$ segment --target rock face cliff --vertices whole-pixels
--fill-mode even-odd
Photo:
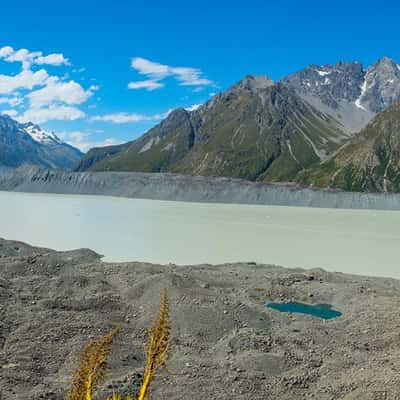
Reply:
[[[315,207],[339,208],[400,210],[400,196],[392,194],[373,194],[312,189],[294,185],[259,183],[229,178],[217,178],[160,173],[104,172],[85,172],[81,173],[23,167],[19,169],[0,172],[0,190],[47,193],[103,195],[160,200],[249,204]]]
[[[33,165],[50,168],[55,168],[72,169],[83,155],[79,150],[62,141],[53,133],[42,130],[40,127],[31,123],[21,124],[6,115],[0,115],[0,166],[7,167],[18,167],[22,165]]]
[[[283,79],[282,82],[294,88],[300,94],[304,96],[313,96],[321,100],[321,102],[334,109],[339,108],[341,101],[353,102],[361,95],[361,87],[364,80],[365,72],[361,63],[357,62],[340,62],[334,65],[311,65]]]
[[[362,64],[358,62],[340,62],[334,65],[312,65],[283,79],[283,83],[295,89],[298,94],[321,111],[325,112],[340,122],[345,130],[350,133],[357,132],[365,126],[374,115],[386,109],[398,100],[400,95],[400,67],[391,59],[383,57],[365,70]]]

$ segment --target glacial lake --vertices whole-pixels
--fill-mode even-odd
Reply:
[[[400,211],[373,211],[220,204],[207,204],[131,199],[97,196],[35,194],[0,192],[0,237],[27,242],[34,245],[63,250],[85,247],[90,248],[105,256],[105,261],[145,261],[155,263],[195,264],[204,263],[212,264],[242,261],[275,264],[290,267],[315,268],[321,267],[327,270],[375,276],[382,276],[400,278]]]

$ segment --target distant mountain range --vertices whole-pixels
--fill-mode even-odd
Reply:
[[[23,165],[35,165],[50,168],[72,169],[77,163],[83,155],[81,151],[69,145],[61,140],[53,133],[42,130],[39,126],[32,123],[27,123],[23,124],[19,123],[7,115],[0,115],[0,166],[5,167],[17,167]]]
[[[216,95],[196,110],[175,109],[159,124],[134,141],[119,145],[92,149],[85,155],[62,141],[55,135],[31,123],[21,124],[6,116],[0,116],[0,166],[15,167],[26,163],[52,168],[74,168],[78,171],[119,171],[170,172],[194,175],[234,177],[256,181],[287,182],[357,191],[400,192],[400,66],[385,56],[366,69],[358,62],[340,62],[334,65],[311,65],[276,82],[262,76],[248,76],[225,91]]]
[[[340,62],[335,65],[312,65],[277,82],[272,81],[266,77],[248,76],[224,92],[218,94],[194,111],[179,109],[171,112],[165,120],[136,140],[122,145],[93,149],[83,157],[77,167],[78,171],[93,170],[137,171],[150,172],[172,172],[196,175],[237,177],[246,179],[264,181],[293,181],[318,186],[367,191],[399,191],[399,158],[400,116],[397,112],[399,105],[391,106],[400,99],[400,66],[388,58],[382,58],[365,70],[360,62]]]

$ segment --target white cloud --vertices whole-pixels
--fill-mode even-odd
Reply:
[[[166,114],[145,115],[136,113],[118,112],[119,113],[114,113],[96,116],[92,117],[92,121],[96,121],[111,122],[119,124],[129,123],[133,123],[147,121],[156,121],[164,118]]]
[[[18,112],[17,111],[13,109],[8,109],[10,110],[3,110],[2,109],[1,114],[11,116],[9,117],[14,117],[18,115]]]
[[[131,64],[132,68],[136,70],[140,74],[148,76],[155,80],[163,79],[170,75],[170,67],[167,65],[165,65],[142,58],[136,57],[131,60]]]
[[[90,149],[96,147],[101,147],[115,145],[120,144],[123,142],[115,138],[107,138],[103,140],[90,140],[91,134],[87,132],[75,131],[70,132],[63,132],[56,134],[66,142],[86,153]]]
[[[201,77],[202,73],[199,69],[191,68],[178,67],[171,69],[172,73],[181,84],[187,86],[192,86],[211,85],[212,83],[211,81],[205,78]]]
[[[60,138],[65,141],[71,140],[80,141],[81,141],[89,137],[91,133],[79,131],[64,131],[62,132],[58,132],[57,135]]]
[[[70,64],[68,59],[65,58],[63,54],[59,53],[54,53],[46,56],[40,56],[35,60],[35,64],[41,65],[45,64],[46,65],[51,65],[55,66],[68,65]]]
[[[0,94],[8,94],[13,92],[19,89],[26,89],[31,90],[35,87],[44,85],[46,82],[49,76],[45,70],[42,69],[35,72],[28,70],[23,70],[16,75],[4,75],[0,74]]]
[[[27,95],[31,105],[31,107],[36,108],[42,107],[54,103],[64,103],[70,105],[77,105],[86,102],[92,95],[94,90],[97,90],[97,87],[91,86],[88,90],[84,90],[82,86],[73,80],[67,82],[61,81],[56,77],[51,77],[47,82],[45,87],[32,92]]]
[[[0,48],[0,58],[4,58],[8,57],[14,53],[14,49],[10,46],[7,46]]]
[[[35,58],[39,57],[43,53],[39,52],[31,52],[26,49],[19,49],[21,50],[14,51],[4,58],[6,62],[21,62],[23,66],[24,70],[25,69],[29,68],[32,64]],[[7,52],[9,52],[9,50],[7,47]]]
[[[19,120],[24,122],[31,121],[37,123],[42,123],[53,120],[75,120],[84,118],[87,114],[78,107],[87,102],[100,87],[95,85],[87,87],[76,81],[68,78],[68,71],[80,72],[84,69],[75,70],[71,68],[67,70],[61,69],[62,73],[49,75],[45,67],[32,68],[34,65],[71,66],[69,60],[61,53],[44,54],[40,51],[31,51],[27,49],[16,50],[10,46],[0,47],[0,60],[7,62],[19,62],[18,70],[11,75],[0,74],[0,107],[9,108],[8,113]],[[140,58],[133,58],[132,63],[132,68],[145,77],[142,81],[132,82],[127,86],[131,89],[145,89],[150,91],[165,87],[164,79],[173,77],[181,86],[193,86],[195,90],[199,90],[208,85],[213,85],[213,82],[203,76],[201,69],[186,67],[175,67]],[[151,115],[126,112],[118,112],[93,116],[91,120],[120,124],[135,123],[146,121],[158,121],[165,118],[171,110],[164,113]],[[85,147],[94,142],[87,138],[71,136],[71,140],[81,141]],[[199,105],[194,105],[186,109],[191,111],[196,109]],[[117,139],[109,138],[109,142]],[[94,103],[93,105],[87,108],[95,107]],[[12,109],[17,106],[17,110]]]
[[[15,96],[13,97],[0,97],[0,104],[6,104],[13,107],[17,106],[23,103],[23,99],[20,97]]]
[[[84,67],[80,67],[82,68],[76,68],[71,71],[74,73],[82,73],[86,71],[86,68]]]
[[[85,113],[77,107],[87,101],[100,87],[93,85],[86,89],[79,83],[73,80],[68,80],[68,72],[63,71],[62,75],[51,75],[43,68],[36,70],[32,70],[33,65],[71,66],[69,61],[62,53],[53,53],[45,55],[40,51],[30,51],[26,49],[15,50],[10,46],[0,47],[0,59],[6,62],[17,62],[21,63],[20,71],[14,74],[8,75],[0,74],[0,97],[0,104],[8,105],[14,107],[23,104],[25,99],[28,100],[28,108],[24,107],[22,111],[12,113],[18,120],[26,122],[30,121],[41,123],[53,120],[75,120],[85,117]]]
[[[0,58],[7,62],[18,62],[22,63],[23,69],[29,69],[31,65],[37,64],[38,65],[51,65],[55,66],[68,65],[70,64],[68,59],[64,55],[60,53],[54,53],[44,56],[41,51],[34,51],[32,52],[26,49],[15,50],[10,46],[6,46],[0,49]]]
[[[139,74],[144,75],[150,79],[143,81],[129,82],[128,87],[132,89],[140,89],[144,88],[148,90],[154,90],[164,86],[160,81],[168,77],[173,77],[183,86],[204,86],[213,85],[212,81],[204,77],[202,72],[199,68],[183,67],[175,67],[148,60],[140,57],[136,57],[131,60],[131,65]]]
[[[146,89],[149,91],[151,91],[164,87],[164,84],[155,80],[145,80],[143,81],[131,82],[128,84],[128,88],[133,90],[138,89]]]
[[[46,122],[52,120],[76,120],[85,117],[85,113],[79,109],[75,107],[62,105],[50,105],[49,107],[43,108],[31,108],[26,111],[20,116],[17,119],[22,122],[27,122],[31,121],[38,124]]]

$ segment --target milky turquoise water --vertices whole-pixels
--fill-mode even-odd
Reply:
[[[294,302],[290,302],[288,303],[271,303],[267,304],[267,307],[280,312],[291,313],[297,313],[309,315],[319,318],[324,319],[332,319],[340,317],[343,314],[339,311],[335,310],[332,305],[326,304],[317,304],[313,305],[304,303]]]
[[[0,192],[0,237],[25,241],[33,244],[62,250],[83,247],[91,248],[104,255],[107,261],[130,261],[134,260],[161,263],[191,264],[248,261],[277,264],[289,267],[322,268],[333,271],[400,278],[400,211],[368,211],[266,206],[188,203],[130,199],[96,196],[33,194]]]

